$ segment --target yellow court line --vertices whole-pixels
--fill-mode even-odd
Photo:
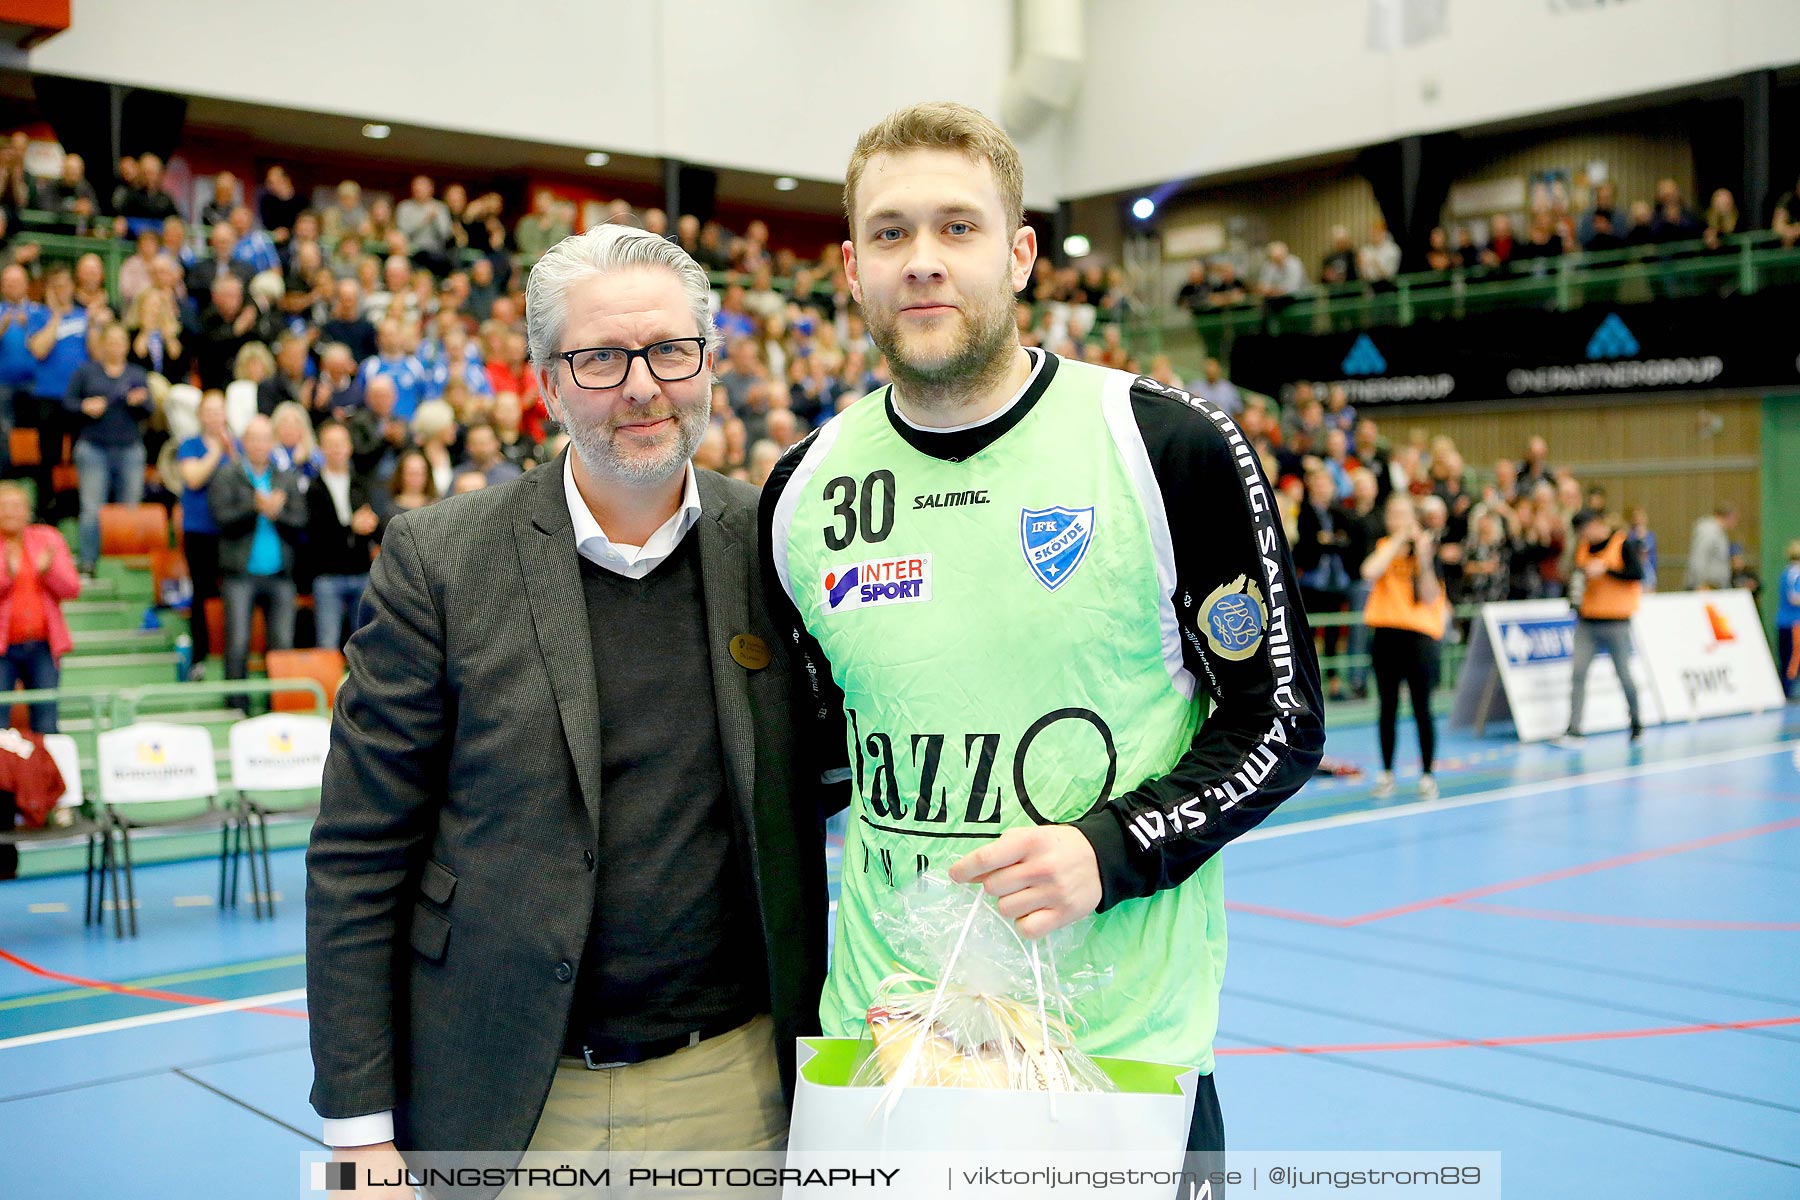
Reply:
[[[250,974],[260,971],[275,970],[304,964],[305,955],[292,955],[124,981],[126,986],[142,988],[157,988],[169,985]],[[92,997],[118,994],[104,989],[77,988],[0,1000],[0,1012]]]

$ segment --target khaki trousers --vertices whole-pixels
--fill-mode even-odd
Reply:
[[[562,1058],[527,1153],[714,1151],[780,1151],[786,1148],[789,1114],[781,1086],[772,1018],[763,1014],[732,1031],[645,1063],[590,1071],[580,1058]]]

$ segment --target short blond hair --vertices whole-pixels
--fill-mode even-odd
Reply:
[[[849,161],[844,194],[845,215],[855,238],[855,193],[868,162],[877,155],[898,153],[918,149],[946,149],[960,152],[976,162],[988,162],[993,172],[1010,235],[1023,224],[1023,170],[1016,145],[999,125],[976,109],[955,102],[927,102],[893,112],[859,136]]]

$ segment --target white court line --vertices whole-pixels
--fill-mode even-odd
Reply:
[[[1422,801],[1406,805],[1347,813],[1255,829],[1233,840],[1235,844],[1266,840],[1295,834],[1453,810],[1550,792],[1632,779],[1789,752],[1796,744],[1789,741],[1643,765],[1619,767],[1535,782],[1444,800]]]
[[[307,990],[300,988],[279,992],[149,1014],[128,1018],[52,1030],[0,1040],[0,1050],[8,1049],[204,1017],[304,998]]]

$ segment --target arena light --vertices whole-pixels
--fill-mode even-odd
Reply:
[[[392,132],[391,128],[388,124],[372,123],[367,123],[362,126],[361,132],[364,137],[376,140],[382,140],[388,138]]]
[[[794,177],[782,176],[774,179],[773,186],[777,191],[787,192],[795,190],[798,186],[798,181]]]
[[[1063,250],[1066,256],[1073,258],[1081,258],[1089,254],[1091,247],[1089,239],[1083,235],[1076,234],[1066,237],[1063,243]]]
[[[606,166],[610,161],[610,156],[607,152],[594,151],[587,154],[584,160],[587,166],[596,168]]]
[[[1131,207],[1131,214],[1140,221],[1148,221],[1156,210],[1155,201],[1147,196],[1136,198]]]

